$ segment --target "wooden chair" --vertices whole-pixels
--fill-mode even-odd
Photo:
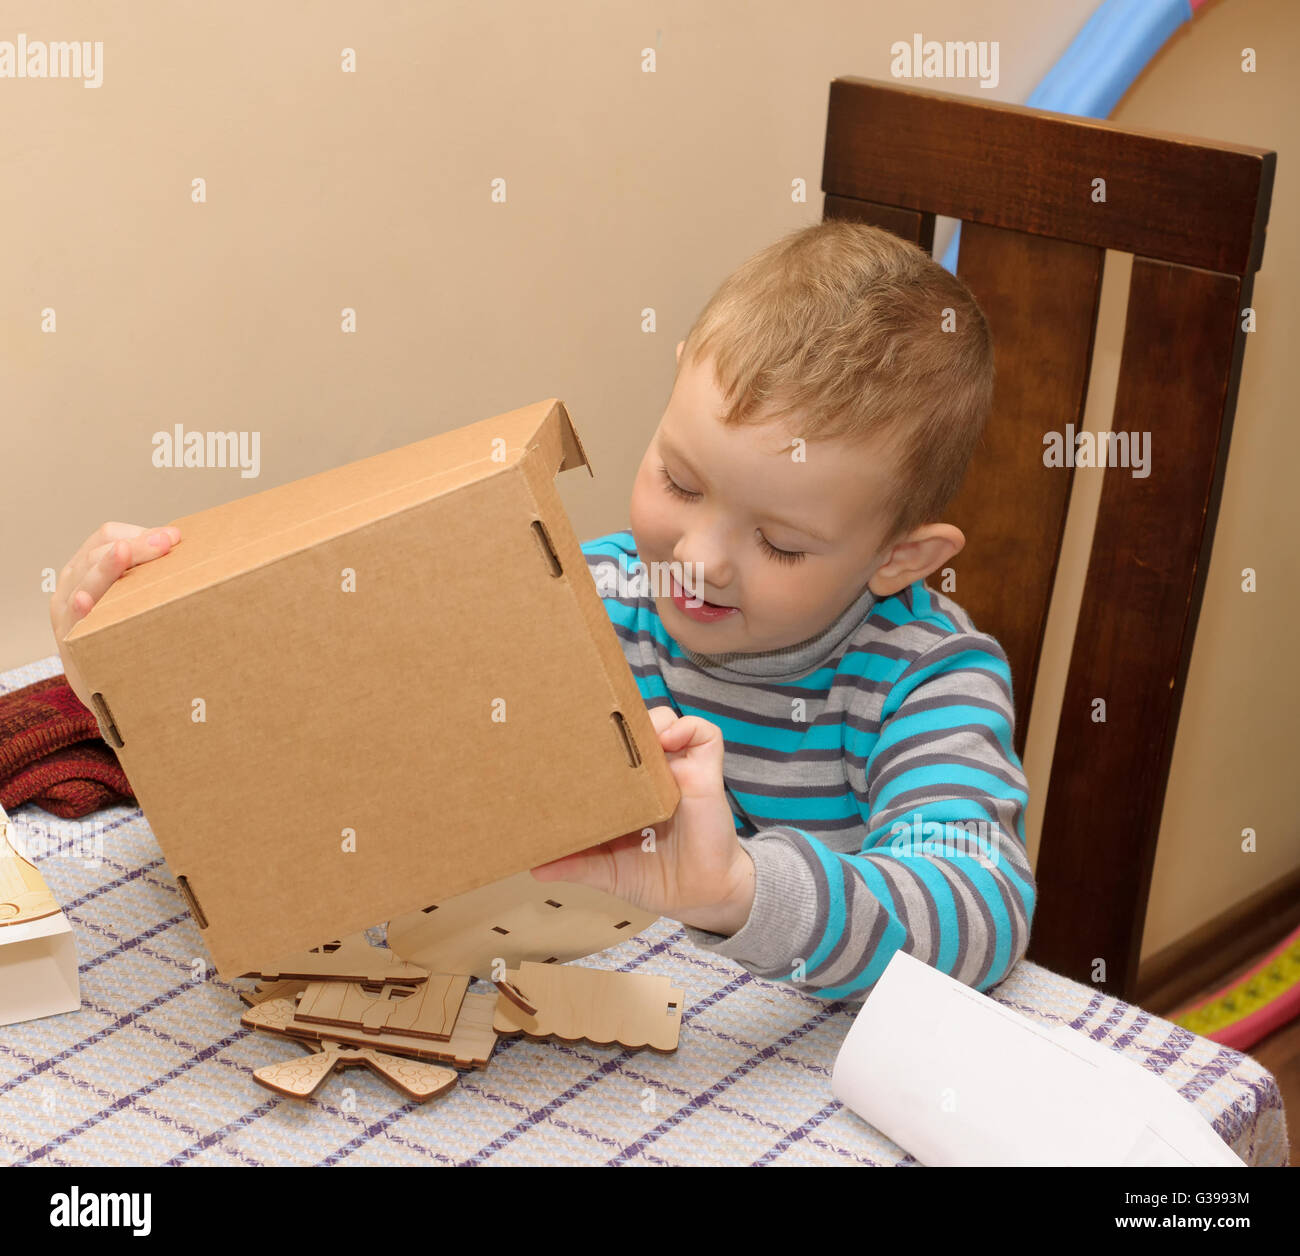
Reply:
[[[936,214],[962,220],[958,271],[989,318],[995,343],[996,393],[987,435],[948,518],[967,534],[954,595],[980,628],[996,635],[1009,656],[1017,714],[1016,750],[1022,754],[1073,477],[1072,467],[1044,466],[1044,434],[1083,422],[1105,249],[1134,254],[1112,430],[1150,433],[1150,476],[1111,467],[1106,471],[1059,724],[1036,870],[1039,895],[1027,958],[1079,982],[1094,983],[1096,958],[1106,960],[1101,990],[1132,1001],[1153,863],[1174,740],[1219,507],[1245,343],[1243,317],[1261,259],[1277,155],[1273,151],[1127,127],[856,77],[831,82],[822,184],[825,217],[868,221],[932,251]],[[1097,698],[1106,699],[1105,724],[1092,720]],[[1097,179],[1105,179],[1105,201],[1094,198]]]

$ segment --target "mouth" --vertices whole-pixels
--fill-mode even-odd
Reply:
[[[674,576],[672,580],[671,599],[679,611],[686,616],[698,622],[713,622],[738,613],[738,607],[709,602],[705,600],[698,606],[687,605],[688,600],[696,600],[693,595],[688,595]]]

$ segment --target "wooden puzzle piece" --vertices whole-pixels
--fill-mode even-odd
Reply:
[[[9,817],[0,809],[0,926],[23,924],[58,914],[61,909],[38,869],[15,849],[8,839]]]
[[[365,1031],[315,1025],[291,1018],[283,1031],[291,1036],[303,1038],[329,1038],[355,1045],[371,1046],[382,1051],[451,1064],[461,1068],[486,1067],[498,1039],[492,1025],[497,996],[493,994],[466,994],[455,1026],[449,1039],[444,1041],[388,1031],[373,1035]]]
[[[538,1009],[530,1003],[519,989],[509,981],[498,981],[493,983],[501,994],[527,1015],[534,1015]]]
[[[503,968],[516,967],[523,961],[563,962],[599,952],[651,926],[659,917],[591,887],[564,882],[538,882],[528,870],[388,922],[388,944],[394,954],[428,971],[471,974],[486,980],[497,980]]]
[[[272,999],[283,998],[294,999],[300,993],[306,989],[309,983],[305,981],[284,981],[260,983],[250,991],[237,991],[239,997],[250,1007]]]
[[[348,1047],[334,1042],[321,1043],[319,1054],[272,1064],[253,1070],[254,1079],[267,1088],[290,1097],[309,1098],[334,1070],[363,1064],[415,1101],[423,1102],[454,1087],[459,1076],[454,1069],[440,1067],[417,1060],[405,1059],[365,1048]]]
[[[495,994],[465,994],[453,1034],[447,1041],[390,1033],[370,1034],[363,1030],[350,1030],[297,1021],[293,1001],[289,999],[270,1000],[249,1009],[241,1018],[241,1024],[305,1041],[335,1041],[355,1046],[370,1046],[385,1052],[446,1063],[462,1068],[481,1068],[486,1066],[496,1045],[497,1036],[493,1028],[493,1019],[497,998]]]
[[[450,1038],[469,984],[469,977],[462,975],[430,974],[428,980],[412,990],[401,987],[386,986],[374,995],[358,983],[320,982],[309,984],[297,1002],[296,1020],[364,1031],[373,1035],[387,1031],[423,1038],[446,1040]]]
[[[506,980],[517,987],[538,1010],[531,1016],[505,996],[497,999],[493,1028],[502,1035],[525,1034],[532,1038],[557,1038],[567,1041],[585,1040],[599,1046],[617,1042],[629,1050],[648,1046],[663,1053],[677,1049],[683,1008],[683,991],[673,987],[668,977],[619,972],[572,965],[553,965],[525,961],[517,971],[507,971]]]
[[[313,950],[296,953],[279,959],[257,972],[243,973],[243,977],[255,977],[264,982],[287,980],[364,982],[375,984],[387,982],[414,985],[426,981],[430,970],[405,962],[388,948],[371,946],[364,934],[354,934],[339,940],[328,942]]]
[[[295,1009],[293,998],[274,998],[253,1006],[241,1016],[241,1024],[251,1028],[261,1029],[273,1033],[287,1034],[287,1026],[293,1020]]]

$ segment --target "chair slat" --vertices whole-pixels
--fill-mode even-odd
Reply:
[[[1058,730],[1036,873],[1039,892],[1029,958],[1078,981],[1094,981],[1094,960],[1106,961],[1105,990],[1122,994],[1133,989],[1170,760],[1218,511],[1245,338],[1238,313],[1249,300],[1250,281],[1139,257],[1134,261],[1112,431],[1150,433],[1149,475],[1133,475],[1134,468],[1107,466]],[[1079,928],[1078,902],[1087,902],[1086,929]],[[1096,722],[1097,700],[1105,701],[1105,722]]]
[[[1083,423],[1105,252],[1096,247],[965,223],[957,273],[972,291],[990,323],[994,342],[996,378],[993,414],[961,489],[943,518],[962,529],[968,544],[952,563],[957,579],[953,595],[980,628],[996,637],[1008,655],[1018,718],[1014,738],[1017,753],[1023,753],[1043,639],[1068,508],[1073,471],[1044,465],[1044,433]]]

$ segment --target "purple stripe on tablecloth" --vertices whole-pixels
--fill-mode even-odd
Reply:
[[[1123,1023],[1133,1009],[1132,1005],[1117,1000],[1108,1010],[1102,1021],[1096,1026],[1088,1030],[1089,1035],[1094,1041],[1101,1042],[1111,1037],[1113,1030]]]
[[[509,1130],[504,1132],[461,1164],[468,1165],[480,1165],[489,1157],[520,1137],[540,1121],[549,1117],[571,1099],[583,1093],[610,1073],[623,1066],[630,1054],[625,1051],[618,1056],[603,1062],[586,1077],[576,1082],[560,1095],[539,1109],[534,1110]],[[753,977],[747,972],[743,972],[730,982],[683,1013],[683,1024],[723,997],[751,981]],[[663,946],[658,944],[652,951],[662,950]],[[618,971],[626,971],[630,964],[621,967]]]
[[[571,1099],[582,1093],[604,1077],[620,1068],[625,1059],[625,1053],[601,1063],[591,1074],[575,1083],[541,1108],[533,1110],[512,1128],[498,1136],[467,1159],[459,1162],[462,1167],[481,1165],[486,1159],[514,1141],[540,1121],[552,1115]]]
[[[220,1128],[202,1136],[164,1163],[164,1167],[183,1167],[201,1152],[210,1148],[223,1141],[230,1132],[243,1128],[250,1123],[250,1118],[256,1119],[279,1106],[279,1099],[269,1099],[251,1114],[245,1114]],[[262,1162],[235,1149],[223,1148],[226,1154],[239,1157],[248,1167],[265,1167]]]
[[[102,836],[143,817],[143,811],[137,808],[113,821],[103,824],[98,834],[92,832],[92,836]],[[11,811],[10,818],[21,837],[23,830],[27,828],[30,822],[27,817]],[[38,868],[44,866],[47,861],[53,861],[66,857],[57,853],[48,851],[43,856],[31,860]],[[49,837],[61,842],[65,838],[71,841],[73,835],[55,831],[47,831],[45,822],[40,822],[39,827]],[[66,820],[55,817],[55,824],[82,824],[81,820]],[[106,858],[101,857],[97,862],[109,862]]]
[[[166,864],[162,858],[130,871],[112,881],[105,882],[75,899],[60,905],[65,914],[70,914],[88,902],[124,885],[128,882],[142,878],[146,873]]]
[[[1222,1139],[1231,1145],[1250,1124],[1257,1133],[1259,1120],[1264,1112],[1274,1109],[1284,1111],[1281,1095],[1275,1081],[1271,1084],[1242,1077],[1234,1077],[1235,1081],[1244,1086],[1250,1091],[1252,1102],[1242,1099],[1235,1100],[1224,1108],[1210,1123]]]
[[[707,1090],[693,1098],[687,1105],[629,1145],[606,1164],[612,1165],[622,1163],[641,1152],[643,1148],[674,1128],[696,1112],[709,1105],[722,1092],[780,1049],[799,1039],[838,1012],[836,1005],[830,1003],[802,1025],[790,1031],[775,1042],[757,1052],[722,1078],[712,1084]]]
[[[139,1016],[168,1001],[194,983],[186,981],[133,1012],[123,1014],[111,1025],[97,1031],[93,1034],[56,1055],[12,1078],[0,1083],[0,1096],[37,1076],[56,1063],[60,1063],[88,1047],[92,1046],[133,1021]],[[166,926],[159,927],[150,932],[161,932],[162,927],[169,927],[177,921],[172,921]],[[6,1049],[0,1043],[0,1052]],[[187,918],[187,913],[177,919]]]
[[[90,1094],[102,1102],[104,1087],[92,1082],[80,1075],[57,1068],[51,1070],[51,1075],[79,1090]],[[162,1123],[180,1129],[196,1138],[200,1137],[200,1131],[179,1119],[172,1113],[152,1109],[142,1104],[136,1104],[137,1111]],[[2,1052],[15,1058],[30,1062],[37,1058],[15,1048],[5,1047]],[[62,1163],[51,1154],[46,1159],[55,1164]]]
[[[800,1141],[844,1106],[837,1100],[833,1100],[795,1129],[788,1132],[766,1152],[751,1163],[751,1167],[762,1167],[770,1163],[796,1142]],[[869,1159],[866,1163],[875,1165]]]
[[[1070,1027],[1077,1030],[1082,1030],[1088,1021],[1101,1004],[1103,996],[1101,992],[1093,990],[1090,995],[1089,1001],[1086,1007],[1069,1022]]]
[[[1189,1101],[1193,1101],[1219,1079],[1234,1068],[1242,1054],[1226,1046],[1220,1046],[1214,1057],[1208,1062],[1200,1066],[1196,1074],[1180,1088],[1179,1093]]]
[[[1154,1061],[1156,1065],[1153,1071],[1160,1075],[1166,1073],[1181,1057],[1188,1047],[1196,1041],[1196,1036],[1181,1026],[1174,1025],[1163,1043],[1146,1047],[1149,1061]]]
[[[1152,1016],[1144,1010],[1139,1009],[1137,1014],[1128,1028],[1120,1035],[1113,1039],[1112,1046],[1116,1049],[1122,1051],[1142,1033],[1151,1022]]]
[[[626,972],[638,967],[651,957],[672,949],[676,942],[683,940],[686,936],[684,928],[679,928],[675,932],[646,948],[646,950],[618,967],[615,971]]]
[[[253,1031],[241,1026],[237,1032],[204,1048],[163,1075],[143,1085],[82,1122],[77,1126],[59,1135],[16,1164],[30,1164],[42,1158],[54,1149],[76,1138],[100,1122],[133,1104],[135,1100],[163,1086]],[[128,1013],[114,1029],[168,1001],[183,989],[184,985],[164,996],[160,996],[133,1013]]]
[[[138,947],[142,942],[146,941],[160,933],[192,918],[186,910],[157,925],[152,926],[131,937],[122,939],[113,947],[88,960],[80,965],[80,972],[84,974],[99,965]],[[111,930],[104,929],[110,936],[117,937]]]
[[[358,1150],[370,1139],[379,1134],[387,1132],[389,1126],[408,1114],[421,1108],[422,1104],[409,1100],[372,1123],[346,1143],[316,1162],[317,1167],[329,1166],[338,1164],[354,1151]],[[452,1164],[452,1158],[438,1154],[437,1158]]]

